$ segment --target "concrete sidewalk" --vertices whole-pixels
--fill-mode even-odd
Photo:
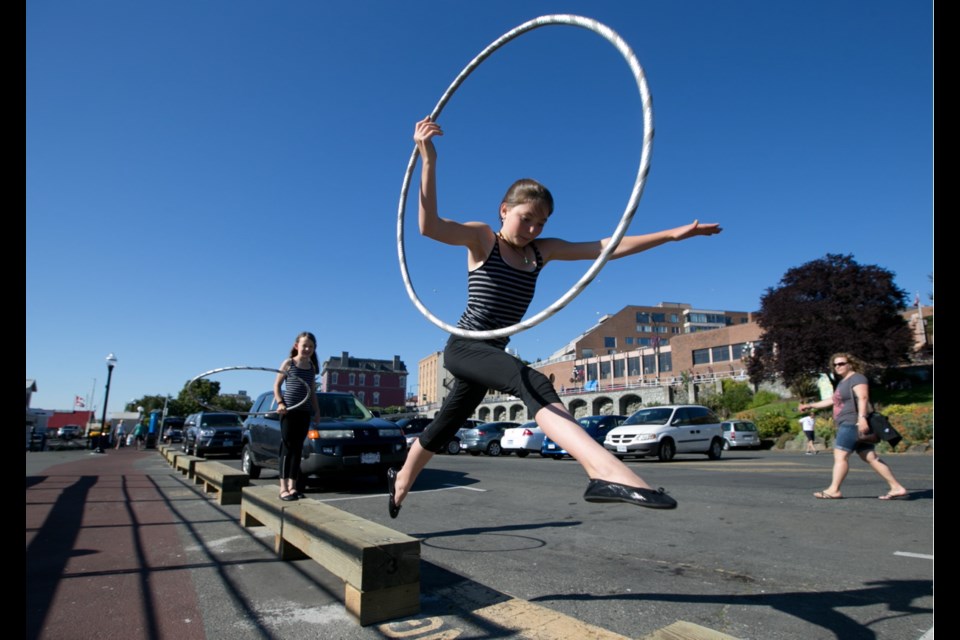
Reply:
[[[264,529],[245,529],[239,525],[239,505],[221,506],[167,464],[157,451],[126,448],[98,455],[84,450],[26,453],[26,638],[50,640],[122,639],[231,640],[286,638],[439,640],[466,637],[615,640],[621,636],[541,606],[516,599],[424,560],[421,564],[421,614],[410,618],[361,628],[342,605],[343,584],[311,560],[287,562],[278,559],[272,549],[272,534]],[[695,625],[677,622],[648,638],[730,638]]]

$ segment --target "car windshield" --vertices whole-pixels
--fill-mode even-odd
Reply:
[[[230,426],[242,426],[239,416],[234,414],[210,414],[203,417],[201,426],[209,427]]]
[[[361,404],[354,397],[346,395],[340,396],[318,395],[321,420],[348,420],[363,421],[372,419],[373,415]]]
[[[630,416],[622,425],[665,425],[674,411],[670,408],[651,408],[641,410]]]
[[[589,418],[582,418],[576,421],[585,429],[588,429],[595,426],[599,424],[601,418],[595,417]]]

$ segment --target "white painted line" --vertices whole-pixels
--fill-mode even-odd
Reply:
[[[923,559],[933,560],[935,556],[931,555],[914,553],[910,552],[905,552],[897,551],[892,555],[898,556],[909,557]]]
[[[411,491],[408,495],[423,493],[446,491],[460,489],[481,492],[486,492],[486,490],[476,488],[457,485],[445,485],[446,488],[416,491]],[[374,494],[370,495],[333,498],[318,500],[321,502],[330,502],[369,499],[374,498],[381,499],[389,495],[385,493],[383,494]]]

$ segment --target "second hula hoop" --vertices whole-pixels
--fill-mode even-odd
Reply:
[[[431,117],[435,122],[448,101],[473,70],[495,51],[518,36],[543,26],[566,25],[587,29],[605,38],[620,52],[633,73],[642,102],[644,132],[641,157],[635,183],[624,212],[608,244],[582,277],[562,296],[544,310],[516,324],[498,329],[485,331],[467,330],[444,322],[431,313],[417,296],[409,275],[404,244],[404,221],[408,190],[418,159],[417,148],[412,152],[403,181],[398,208],[397,237],[398,254],[401,272],[408,295],[415,306],[434,325],[456,336],[471,339],[486,340],[510,336],[532,327],[553,315],[575,298],[596,276],[619,245],[636,212],[649,172],[654,134],[652,100],[643,69],[630,47],[614,30],[595,20],[581,16],[560,14],[542,16],[517,26],[490,44],[468,64],[453,81],[432,111]]]
[[[235,414],[244,416],[263,415],[276,412],[276,410],[259,412],[243,412],[230,410],[217,407],[204,402],[197,397],[193,390],[193,385],[201,379],[220,373],[230,371],[261,371],[279,374],[284,373],[278,369],[264,367],[250,366],[228,366],[209,370],[194,377],[186,384],[185,388],[192,399],[203,407],[212,411]],[[288,411],[300,408],[310,399],[310,393],[313,389],[308,389],[302,400],[286,409]],[[292,378],[299,384],[305,387],[306,383],[298,378]]]

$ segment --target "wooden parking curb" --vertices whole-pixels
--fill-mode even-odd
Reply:
[[[175,458],[174,467],[189,478],[194,480],[195,472],[195,463],[204,461],[204,458],[182,454],[178,454]]]
[[[249,476],[245,473],[221,462],[203,460],[195,463],[194,468],[194,479],[197,484],[202,484],[205,492],[217,494],[217,502],[222,505],[239,504],[241,500],[241,492],[242,488],[249,485]]]
[[[363,626],[415,614],[420,612],[420,541],[414,538],[318,501],[307,499],[288,503],[279,499],[277,486],[248,487],[242,489],[240,521],[243,527],[264,526],[274,532],[274,549],[282,559],[289,560],[309,557],[344,581],[344,602],[347,609]]]

